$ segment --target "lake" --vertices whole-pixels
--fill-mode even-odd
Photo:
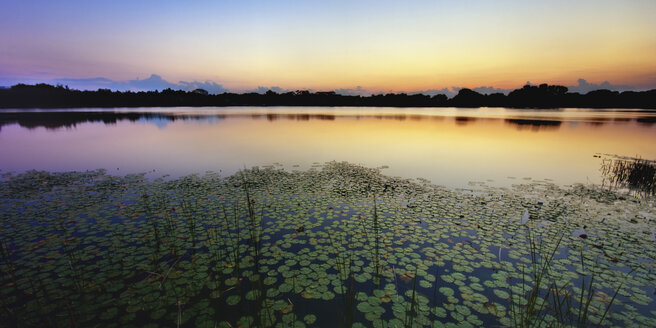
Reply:
[[[386,167],[384,174],[409,178],[425,178],[440,186],[465,187],[472,181],[482,181],[494,185],[508,186],[522,179],[546,180],[561,184],[601,182],[600,168],[603,158],[611,155],[656,159],[656,112],[573,109],[551,110],[522,110],[498,108],[463,109],[451,108],[381,108],[229,107],[218,108],[78,109],[64,112],[69,116],[45,123],[26,114],[38,115],[31,111],[12,118],[0,112],[0,170],[20,172],[31,169],[57,171],[107,169],[110,174],[150,172],[149,176],[171,175],[175,177],[208,171],[221,171],[226,176],[246,167],[276,164],[288,169],[306,169],[317,163],[345,161],[371,167]],[[82,112],[104,112],[103,117],[94,119],[74,114]]]
[[[656,326],[656,206],[654,192],[656,117],[655,112],[570,109],[556,110],[467,109],[329,108],[159,108],[0,112],[0,322],[9,326],[102,327],[400,327]],[[621,187],[612,191],[600,182]]]

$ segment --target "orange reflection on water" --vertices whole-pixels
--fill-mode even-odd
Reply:
[[[422,177],[439,184],[451,186],[466,186],[468,181],[494,180],[503,185],[518,182],[507,177],[542,179],[551,179],[559,183],[600,182],[599,166],[601,160],[592,156],[599,153],[656,158],[656,126],[633,121],[609,120],[604,124],[591,124],[584,120],[556,122],[553,118],[520,123],[507,118],[452,116],[405,117],[369,116],[298,117],[257,115],[226,116],[216,120],[179,120],[160,123],[119,121],[115,126],[98,123],[81,123],[70,129],[48,130],[41,128],[27,130],[16,125],[4,126],[0,133],[0,149],[5,156],[0,161],[0,169],[18,171],[28,169],[57,170],[79,170],[106,168],[111,172],[131,173],[155,170],[160,174],[180,175],[211,170],[230,174],[243,167],[281,163],[286,167],[309,168],[314,162],[347,161],[372,167],[389,166],[385,173],[409,178]]]

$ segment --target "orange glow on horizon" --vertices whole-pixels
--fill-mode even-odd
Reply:
[[[220,1],[154,7],[130,3],[138,8],[126,18],[123,0],[108,3],[42,4],[38,6],[16,1],[7,6],[2,22],[11,33],[0,34],[0,42],[7,51],[0,52],[0,80],[13,77],[86,79],[101,77],[117,81],[127,81],[156,74],[173,83],[180,81],[213,81],[232,91],[247,91],[261,86],[295,90],[330,90],[360,87],[375,92],[408,92],[442,88],[490,86],[507,89],[521,88],[525,82],[574,85],[579,77],[595,83],[605,82],[642,88],[656,88],[656,45],[654,41],[656,2],[648,0],[514,1],[413,1],[410,5],[381,0],[374,5],[358,1],[258,3]]]

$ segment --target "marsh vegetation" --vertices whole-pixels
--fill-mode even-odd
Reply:
[[[656,247],[654,198],[634,198],[583,185],[564,187],[538,182],[505,188],[447,189],[422,181],[387,177],[376,170],[346,163],[329,162],[306,171],[289,172],[275,167],[255,167],[224,178],[215,172],[172,179],[147,179],[142,175],[113,176],[101,171],[70,173],[29,172],[3,175],[0,185],[0,286],[0,321],[5,326],[70,327],[99,326],[118,327],[192,326],[197,327],[358,327],[529,326],[656,326],[654,304]]]
[[[603,184],[611,189],[624,189],[637,196],[644,197],[649,197],[656,194],[656,161],[639,158],[630,158],[614,156],[604,159],[601,167],[601,171],[604,178]]]

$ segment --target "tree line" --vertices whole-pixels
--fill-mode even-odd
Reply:
[[[212,95],[203,90],[185,91],[168,89],[161,91],[134,92],[130,91],[112,91],[108,89],[99,89],[95,91],[81,91],[58,85],[39,84],[33,85],[18,84],[6,89],[0,89],[0,108],[72,108],[95,107],[121,107],[232,106],[347,106],[390,107],[499,107],[522,108],[561,108],[565,107],[584,108],[623,108],[656,109],[656,89],[645,91],[623,91],[597,90],[584,94],[568,92],[568,88],[563,86],[542,84],[538,86],[530,85],[514,90],[507,95],[501,93],[483,94],[467,88],[461,89],[452,99],[443,94],[431,96],[420,94],[392,93],[367,96],[341,95],[334,92],[311,92],[304,90],[280,93],[269,91],[263,94],[255,93],[226,93]]]

